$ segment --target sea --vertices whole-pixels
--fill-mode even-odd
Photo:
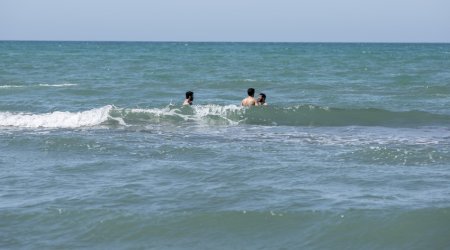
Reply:
[[[128,42],[0,41],[0,249],[450,249],[450,44],[358,43],[276,43]],[[248,87],[267,95],[267,106],[241,107],[241,100],[246,97]],[[186,91],[194,91],[193,106],[182,106]]]

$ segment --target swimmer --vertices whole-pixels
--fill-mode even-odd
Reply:
[[[187,91],[185,95],[186,95],[186,99],[184,100],[183,105],[192,105],[194,98],[194,93],[191,91]]]
[[[256,106],[264,106],[269,105],[266,102],[266,95],[264,93],[260,93],[258,98],[256,102]]]
[[[256,105],[256,101],[254,97],[255,89],[251,88],[247,89],[248,97],[244,98],[241,103],[242,106],[254,106]]]

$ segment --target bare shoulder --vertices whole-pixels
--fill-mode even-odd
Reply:
[[[248,97],[244,99],[243,99],[241,103],[242,106],[251,106],[256,105],[256,100],[254,98]]]

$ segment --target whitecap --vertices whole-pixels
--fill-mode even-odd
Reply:
[[[77,86],[77,84],[67,83],[64,83],[60,84],[40,84],[37,86],[44,87],[64,87]]]
[[[32,128],[73,128],[95,126],[107,121],[109,117],[109,113],[113,108],[112,104],[102,107],[80,112],[69,112],[57,111],[50,113],[37,114],[27,113],[22,113],[0,112],[0,126],[7,127]]]
[[[154,108],[144,109],[140,108],[128,109],[116,109],[117,111],[124,112],[126,117],[129,114],[150,114],[155,117],[161,118],[166,117],[175,117],[180,118],[185,121],[194,121],[200,123],[207,123],[210,121],[208,117],[214,116],[227,122],[227,124],[234,125],[239,123],[228,118],[228,116],[234,112],[244,111],[244,107],[233,105],[227,105],[223,106],[219,105],[211,105],[195,105],[189,106],[192,110],[192,112],[187,112],[183,109],[188,107],[182,107],[177,108],[172,105],[162,108]]]
[[[3,89],[12,88],[22,88],[25,86],[17,85],[0,85],[0,89],[5,88]]]

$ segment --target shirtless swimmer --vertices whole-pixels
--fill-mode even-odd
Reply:
[[[255,89],[251,88],[247,89],[248,97],[244,98],[241,103],[242,106],[254,106],[256,105],[256,101],[254,97]]]

